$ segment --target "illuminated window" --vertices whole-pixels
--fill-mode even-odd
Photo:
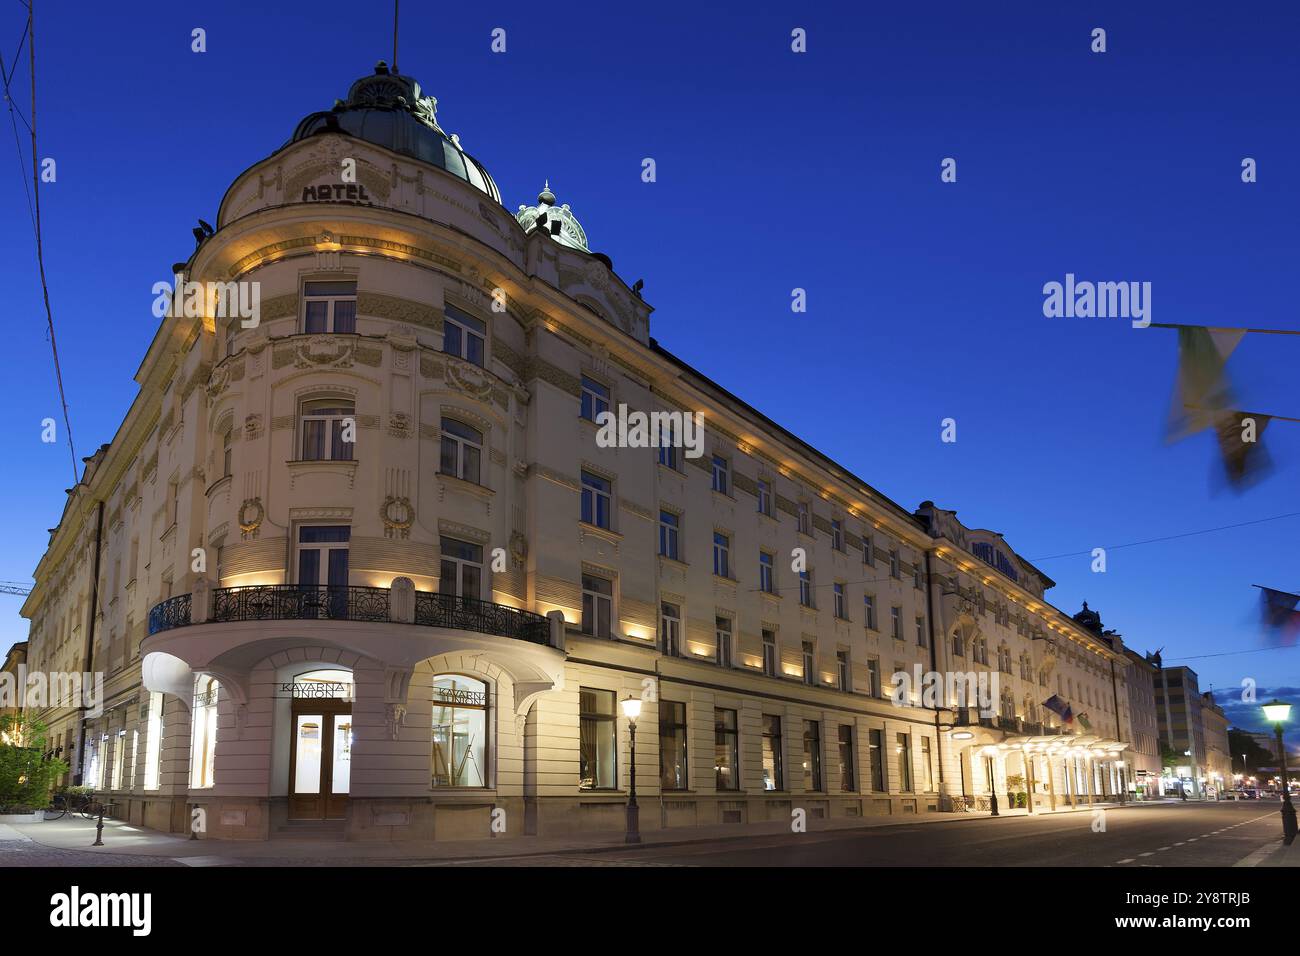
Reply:
[[[356,329],[356,283],[345,281],[304,282],[303,297],[304,307],[303,332],[308,333],[354,333]]]
[[[151,692],[147,706],[145,763],[143,786],[145,790],[158,790],[160,785],[160,758],[163,728],[163,695],[159,692]]]
[[[432,693],[432,787],[486,787],[488,779],[488,686],[481,681],[458,675],[441,675],[434,678]]]
[[[191,746],[191,789],[211,788],[215,783],[215,749],[216,745],[219,685],[215,678],[201,677],[197,681],[194,701]]]

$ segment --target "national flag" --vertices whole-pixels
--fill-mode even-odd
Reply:
[[[1235,488],[1242,488],[1262,477],[1270,467],[1270,459],[1266,450],[1259,441],[1270,420],[1270,416],[1244,412],[1227,412],[1219,415],[1215,424],[1223,463],[1229,484]]]
[[[1063,723],[1069,723],[1073,721],[1074,717],[1070,705],[1057,695],[1053,695],[1041,703],[1043,707],[1059,716]]]
[[[1086,712],[1077,715],[1077,720],[1081,727],[1086,731],[1091,731],[1092,727],[1091,723],[1088,718]]]
[[[1225,372],[1225,364],[1245,334],[1245,329],[1214,329],[1203,327],[1179,326],[1179,364],[1167,431],[1167,440],[1173,442],[1214,425],[1219,414],[1228,410],[1232,394],[1231,384]]]
[[[1261,610],[1263,627],[1280,643],[1290,645],[1295,644],[1300,635],[1300,610],[1296,609],[1300,602],[1300,595],[1261,586]]]

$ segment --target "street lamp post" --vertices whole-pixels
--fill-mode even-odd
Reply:
[[[625,844],[641,844],[642,840],[639,830],[639,809],[636,796],[636,763],[635,742],[636,720],[641,710],[641,699],[629,697],[622,702],[622,711],[629,721],[630,747],[630,762],[629,797],[626,809],[626,825]]]
[[[1276,699],[1262,706],[1266,718],[1274,723],[1280,766],[1282,793],[1282,804],[1281,811],[1285,845],[1291,845],[1297,833],[1297,815],[1290,796],[1286,753],[1283,738],[1283,724],[1289,717],[1291,705]]]
[[[990,797],[990,806],[991,816],[999,816],[999,809],[996,791],[994,758],[994,754],[988,753],[988,773]]]

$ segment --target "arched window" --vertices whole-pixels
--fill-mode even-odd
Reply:
[[[196,683],[193,711],[191,746],[191,789],[213,787],[215,780],[214,770],[217,729],[217,712],[219,683],[213,677],[200,677]]]
[[[488,686],[483,682],[460,675],[437,675],[434,680],[432,691],[432,787],[486,787],[488,783]]]

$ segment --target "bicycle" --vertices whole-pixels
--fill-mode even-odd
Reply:
[[[50,808],[46,810],[45,817],[47,821],[60,819],[69,813],[84,813],[86,807],[91,801],[91,797],[86,794],[60,792],[55,794],[52,799]]]

